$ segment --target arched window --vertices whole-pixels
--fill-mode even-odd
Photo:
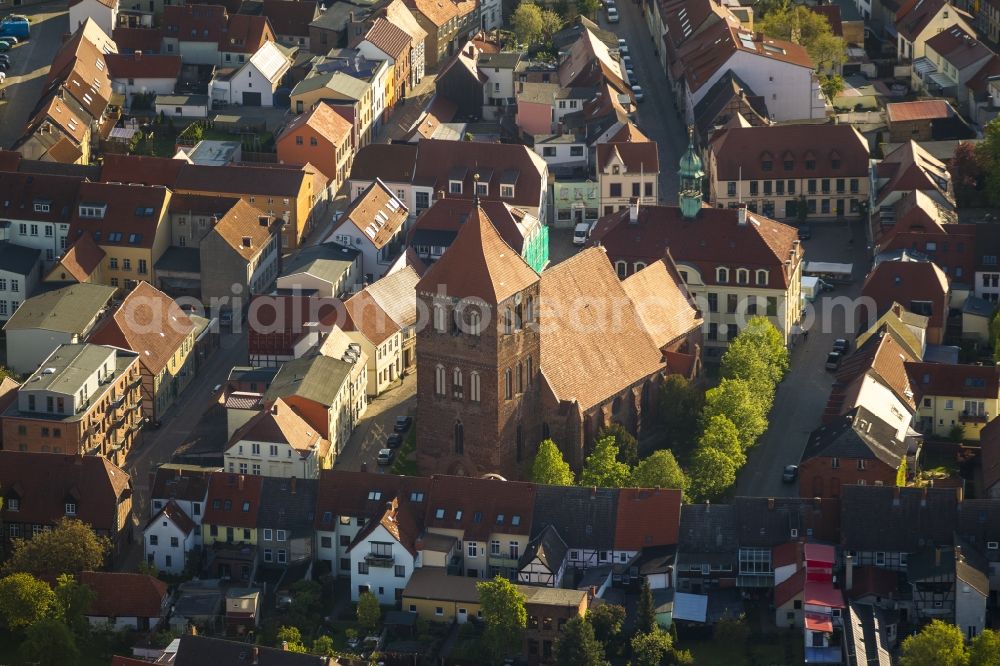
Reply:
[[[523,314],[523,306],[520,302],[515,307],[515,328],[519,330],[523,327],[524,323]]]
[[[634,265],[634,272],[638,272],[645,268],[647,263],[643,262],[635,262]]]
[[[509,368],[505,370],[505,399],[511,399],[513,396],[513,391],[512,372]]]
[[[620,280],[627,277],[627,263],[624,261],[616,261],[615,264],[616,272]]]
[[[724,284],[729,282],[729,269],[724,267],[718,267],[716,270],[716,279],[718,283]]]
[[[460,399],[463,397],[463,378],[462,371],[458,368],[453,369],[453,381],[452,385],[453,393],[453,397]]]
[[[464,454],[464,427],[461,421],[457,420],[454,426],[454,450],[456,454]]]
[[[531,356],[528,356],[526,362],[526,387],[530,388],[532,384],[533,372],[533,361]]]
[[[480,402],[480,376],[478,372],[474,371],[470,373],[470,398],[472,402]]]
[[[504,330],[505,334],[511,334],[513,331],[513,311],[509,307],[504,310]]]
[[[740,268],[736,270],[737,282],[739,284],[749,284],[749,270],[744,268]]]
[[[551,434],[550,431],[550,427],[547,422],[543,422],[542,427],[542,439],[549,439]]]
[[[516,383],[517,393],[523,392],[523,364],[519,362],[517,365],[517,372]]]
[[[435,382],[435,393],[443,397],[446,393],[445,382],[446,384],[446,375],[444,366],[440,364],[436,365]]]
[[[477,310],[470,311],[469,324],[469,333],[478,337],[481,333],[481,313]]]
[[[526,301],[526,323],[530,323],[534,322],[535,317],[534,306],[534,300],[532,296],[529,296]]]
[[[437,332],[446,332],[447,328],[446,323],[446,312],[444,306],[436,303],[433,307],[434,327]]]
[[[612,407],[612,412],[617,415],[621,408],[621,400],[620,396],[615,396]]]
[[[756,272],[756,284],[759,286],[766,286],[769,281],[769,271],[762,269],[758,269]]]

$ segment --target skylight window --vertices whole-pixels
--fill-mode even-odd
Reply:
[[[368,495],[368,500],[376,501],[377,500],[381,499],[381,492],[377,491],[371,491]]]

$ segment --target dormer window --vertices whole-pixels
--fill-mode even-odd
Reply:
[[[70,502],[65,503],[65,515],[70,516],[75,516],[77,512],[77,507],[76,503]]]
[[[749,270],[744,268],[740,268],[736,270],[737,282],[739,284],[749,284]]]
[[[20,502],[19,498],[15,498],[11,497],[6,500],[6,509],[11,512],[18,512],[20,507]]]
[[[489,190],[489,184],[484,182],[475,182],[475,191],[476,195],[481,196],[488,196]]]
[[[514,198],[514,185],[501,185],[500,190],[500,194],[501,198]]]
[[[107,206],[102,204],[81,204],[79,207],[79,216],[83,218],[92,218],[103,219],[105,216]]]
[[[34,211],[37,212],[46,213],[50,212],[50,203],[46,202],[36,201],[34,204]]]
[[[449,194],[462,194],[463,190],[463,185],[462,181],[452,180],[449,183]]]
[[[620,175],[621,171],[621,169],[619,165],[613,165],[612,168],[612,175]]]
[[[769,272],[766,270],[760,269],[756,271],[756,284],[759,286],[766,286],[769,281]]]
[[[716,273],[716,282],[723,284],[729,282],[729,269],[724,267],[718,267]]]

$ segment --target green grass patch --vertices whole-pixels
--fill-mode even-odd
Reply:
[[[682,642],[679,648],[691,651],[695,664],[757,664],[763,666],[790,666],[794,664],[802,664],[804,660],[804,650],[801,639],[791,643],[793,653],[790,660],[787,653],[786,646],[782,641],[772,644],[736,644],[721,642]]]
[[[417,465],[414,457],[416,446],[416,427],[414,422],[411,427],[403,444],[397,452],[396,459],[391,468],[391,473],[399,475],[416,476],[418,473]]]
[[[0,664],[12,666],[18,666],[28,663],[21,660],[19,650],[22,638],[13,635],[6,631],[0,631]],[[104,657],[100,654],[101,650],[95,650],[85,642],[78,645],[80,653],[80,659],[76,666],[106,666],[110,661],[110,656]],[[129,653],[124,656],[131,656]]]

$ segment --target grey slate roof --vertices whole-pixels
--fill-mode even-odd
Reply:
[[[887,639],[884,628],[878,624],[879,616],[872,605],[850,603],[848,615],[845,619],[844,626],[846,636],[847,662],[848,666],[892,666],[891,658],[887,649]]]
[[[737,497],[731,502],[736,514],[739,546],[748,547],[772,547],[797,539],[805,539],[831,542],[836,540],[836,507],[834,503],[816,498],[794,498]],[[795,536],[791,535],[794,528]]]
[[[532,529],[532,538],[538,537],[549,523],[554,527],[570,549],[612,550],[614,541],[618,494],[616,489],[539,485],[536,489],[534,511],[535,519]]]
[[[352,264],[360,253],[358,250],[344,246],[335,242],[326,242],[309,246],[302,249],[285,262],[281,277],[285,277],[298,273],[306,273],[335,285],[345,272],[349,271]]]
[[[313,533],[314,515],[319,483],[317,479],[294,479],[294,493],[292,479],[271,477],[264,477],[263,481],[262,496],[268,500],[261,502],[258,517],[258,526],[264,528],[278,528],[287,530],[292,538],[307,537]]]
[[[991,550],[986,547],[989,542],[1000,542],[1000,501],[991,499],[966,499],[958,504],[956,524],[954,529],[959,536],[991,561],[1000,561],[1000,549]]]
[[[115,288],[94,284],[85,283],[67,286],[40,294],[24,301],[5,326],[5,330],[37,328],[68,333],[83,333],[85,328],[107,304],[115,293]]]
[[[39,249],[16,245],[6,241],[0,242],[0,266],[3,270],[20,275],[26,275],[32,272],[38,262],[41,252]]]
[[[913,553],[930,544],[952,544],[957,515],[957,493],[951,489],[898,488],[886,486],[843,485],[841,489],[841,533],[842,545],[849,550],[899,552]]]
[[[179,644],[173,666],[218,666],[256,663],[260,666],[326,666],[330,663],[328,658],[261,646],[253,646],[247,643],[220,639],[197,635],[184,635],[179,640]],[[257,659],[252,658],[256,649]]]
[[[342,385],[348,378],[351,366],[340,360],[317,354],[288,361],[280,368],[271,385],[265,393],[265,400],[269,402],[279,398],[295,395],[328,407],[332,405]]]
[[[518,565],[519,569],[528,565],[537,557],[542,564],[551,572],[557,572],[565,559],[567,546],[554,527],[550,523],[535,537],[529,542],[524,553],[520,559]]]
[[[739,545],[738,540],[739,531],[737,523],[737,512],[733,505],[713,505],[707,503],[701,504],[682,505],[680,521],[678,553],[735,553]]]
[[[155,270],[160,271],[182,272],[187,273],[200,274],[201,270],[199,249],[195,247],[183,247],[171,246],[166,250],[155,264]]]
[[[803,453],[803,460],[819,457],[836,457],[848,459],[877,459],[896,469],[907,452],[907,443],[896,439],[896,429],[862,407],[858,407],[849,414],[839,418],[829,425],[822,426],[813,431]]]

